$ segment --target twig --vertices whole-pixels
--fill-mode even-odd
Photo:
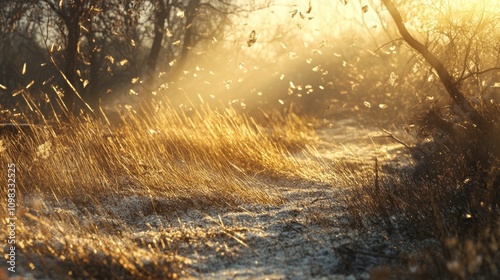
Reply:
[[[480,75],[491,71],[500,71],[500,67],[495,67],[487,69],[480,71],[472,72],[462,77],[456,81],[457,84],[471,77],[472,76],[476,75]]]
[[[401,144],[408,149],[413,151],[415,148],[407,144],[403,141],[397,137],[389,131],[385,129],[380,127],[380,128],[383,132],[387,134],[387,137],[389,137],[396,141],[397,142]]]
[[[384,44],[376,49],[373,53],[375,53],[384,47],[394,42],[399,41],[404,39],[402,38],[398,38],[393,40],[392,40]]]

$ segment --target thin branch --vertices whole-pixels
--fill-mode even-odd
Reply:
[[[466,68],[467,63],[471,50],[473,42],[475,36],[473,36],[478,34],[478,31],[481,26],[484,19],[484,9],[479,20],[479,21],[477,24],[472,36],[471,35],[468,41],[468,42],[464,59],[463,67],[462,68],[462,72],[460,76],[463,77],[465,73],[467,66]],[[473,10],[474,11],[476,7],[475,6]],[[474,14],[474,12],[473,11],[472,15]]]
[[[447,92],[454,102],[460,109],[469,114],[470,119],[480,127],[488,123],[480,113],[474,108],[470,102],[460,90],[457,85],[454,79],[445,67],[442,61],[424,45],[414,37],[413,37],[406,27],[401,15],[398,9],[392,1],[393,0],[382,0],[382,1],[388,10],[405,42],[422,55],[427,62],[434,68]]]
[[[456,83],[458,84],[467,79],[471,77],[472,76],[485,74],[485,73],[493,71],[500,71],[500,67],[492,67],[494,68],[489,68],[481,71],[473,72],[470,73],[457,80]]]
[[[65,81],[70,88],[75,94],[84,104],[90,111],[90,112],[94,114],[94,111],[89,105],[81,96],[74,86],[62,70],[58,65],[55,60],[47,44],[47,40],[44,36],[44,44],[52,64],[57,69],[61,76]],[[65,106],[67,116],[69,116],[69,111],[65,104],[63,102],[64,108]],[[41,30],[41,25],[40,28]],[[68,94],[70,93],[65,93]]]
[[[50,8],[55,12],[64,20],[66,20],[67,16],[63,13],[62,12],[62,11],[55,6],[55,4],[48,0],[44,0],[42,1],[49,5]]]
[[[397,41],[404,40],[403,38],[398,38],[393,40],[392,40],[388,42],[377,48],[374,52],[375,53],[384,47],[388,45]]]
[[[402,145],[406,148],[412,151],[416,148],[409,145],[402,140],[397,137],[389,131],[383,128],[379,127],[387,136],[385,137],[388,137],[392,139]]]

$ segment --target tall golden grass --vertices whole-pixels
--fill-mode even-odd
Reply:
[[[71,122],[44,121],[40,124],[31,123],[29,128],[19,129],[19,133],[1,135],[0,165],[15,163],[17,168],[17,200],[19,204],[17,232],[18,252],[26,266],[43,275],[56,268],[53,277],[120,278],[149,277],[174,278],[182,273],[182,263],[164,244],[152,246],[134,239],[133,231],[126,224],[151,214],[166,215],[193,207],[236,206],[242,203],[280,204],[283,199],[273,187],[273,178],[296,178],[310,180],[324,180],[326,168],[320,160],[312,160],[314,151],[309,145],[316,135],[307,121],[292,113],[277,113],[263,114],[257,118],[238,112],[230,107],[214,109],[201,105],[187,113],[168,104],[144,114],[138,114],[131,109],[120,115],[123,124],[114,127],[106,118],[100,121],[93,118],[73,118]],[[136,213],[129,219],[113,216],[112,204],[125,199],[137,199]],[[113,225],[96,224],[95,215],[107,216],[127,226],[118,228]],[[6,188],[1,188],[0,197],[7,199]],[[2,207],[0,215],[6,217],[6,207]],[[6,220],[2,219],[2,226],[6,228]],[[60,211],[66,208],[72,211]]]

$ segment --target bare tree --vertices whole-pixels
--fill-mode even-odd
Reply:
[[[223,25],[227,24],[229,15],[239,12],[239,7],[235,2],[218,0],[216,1],[192,0],[157,0],[152,2],[154,9],[154,33],[146,62],[147,70],[147,84],[151,86],[154,82],[154,76],[157,71],[157,65],[160,60],[169,62],[170,68],[169,75],[169,79],[173,80],[185,66],[186,61],[191,49],[204,39],[210,39],[223,29]]]
[[[154,35],[152,44],[149,53],[147,61],[147,66],[151,71],[155,71],[163,40],[165,32],[165,25],[166,21],[170,14],[172,9],[172,1],[170,0],[165,1],[161,0],[157,0],[154,4],[155,5],[154,18]]]
[[[60,1],[57,3],[51,0],[43,0],[55,13],[62,21],[65,27],[66,34],[65,59],[64,73],[66,82],[64,94],[64,102],[70,109],[70,111],[74,111],[78,108],[75,105],[75,95],[77,95],[79,86],[77,86],[78,80],[77,70],[79,47],[79,42],[82,36],[81,29],[82,22],[90,20],[91,15],[97,13],[100,11],[97,7],[100,1],[96,0],[87,1],[81,0]]]
[[[405,42],[423,56],[426,61],[436,72],[442,84],[458,109],[455,112],[465,118],[469,117],[471,121],[477,125],[484,128],[488,122],[477,110],[471,103],[469,99],[463,93],[460,88],[460,83],[470,75],[465,75],[465,67],[461,76],[457,79],[449,72],[442,61],[432,52],[427,47],[412,36],[406,27],[403,19],[396,5],[390,0],[382,0],[383,4],[386,6],[398,29],[398,30]],[[496,68],[483,71],[499,70]]]
[[[11,70],[16,68],[14,64],[14,58],[16,51],[14,50],[15,46],[14,46],[20,39],[13,38],[12,34],[19,31],[20,21],[25,15],[28,12],[30,1],[25,1],[5,0],[7,1],[2,1],[0,11],[0,50],[2,54],[0,58],[0,83],[9,88],[13,88],[15,84],[20,82],[16,76],[16,72]],[[26,25],[26,29],[18,32],[28,32],[30,27]]]
[[[95,113],[101,99],[108,99],[114,96],[105,92],[125,92],[128,87],[141,87],[139,91],[145,93],[155,90],[155,86],[168,80],[175,80],[185,67],[188,55],[202,42],[209,42],[224,32],[231,16],[245,10],[249,6],[231,1],[219,0],[215,1],[201,0],[112,0],[108,1],[94,0],[44,0],[37,2],[8,0],[5,9],[1,9],[0,22],[7,24],[1,26],[8,34],[7,21],[27,23],[36,27],[33,34],[26,35],[38,46],[44,46],[48,51],[49,56],[39,56],[56,67],[50,68],[58,73],[52,80],[55,92],[54,98],[59,99],[60,94],[64,93],[63,102],[71,113],[77,113],[82,109]],[[161,72],[168,74],[160,80],[157,76]],[[21,33],[11,33],[12,36],[21,36]]]

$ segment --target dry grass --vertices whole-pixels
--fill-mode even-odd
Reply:
[[[2,139],[3,149],[0,160],[4,164],[14,162],[23,178],[17,185],[21,193],[45,193],[57,200],[64,197],[73,197],[97,192],[102,196],[114,194],[146,194],[157,197],[184,198],[201,197],[210,204],[224,205],[239,202],[279,203],[279,196],[253,177],[257,174],[288,176],[316,176],[291,156],[291,151],[307,144],[314,135],[314,131],[295,115],[282,116],[277,114],[269,117],[267,125],[258,124],[250,117],[240,114],[229,108],[219,112],[206,109],[198,109],[190,117],[180,110],[164,107],[159,112],[139,119],[134,113],[124,115],[125,124],[116,128],[91,119],[77,120],[69,124],[35,125],[30,131]],[[90,199],[95,199],[95,195],[91,195]]]
[[[174,278],[183,274],[183,263],[166,242],[147,244],[134,238],[131,225],[138,219],[151,215],[174,215],[175,211],[216,206],[236,206],[242,203],[278,204],[282,202],[280,194],[272,189],[272,178],[298,178],[321,181],[325,169],[318,160],[305,164],[303,158],[312,155],[305,149],[315,134],[306,121],[291,113],[285,115],[278,113],[261,116],[260,121],[229,108],[214,110],[201,106],[187,113],[167,105],[147,114],[135,114],[132,109],[121,115],[123,125],[115,127],[106,122],[87,118],[77,118],[69,123],[49,123],[35,124],[19,133],[3,135],[1,141],[0,165],[15,163],[17,170],[17,197],[19,205],[17,232],[18,252],[34,272],[54,277],[118,279]],[[4,187],[0,192],[1,197],[8,196]],[[6,216],[5,207],[1,207],[0,214]],[[291,153],[300,153],[300,158]]]
[[[347,198],[348,209],[355,219],[353,224],[359,228],[370,228],[377,227],[384,230],[389,234],[400,234],[414,240],[434,239],[439,246],[426,251],[421,261],[426,263],[426,273],[444,278],[464,278],[489,276],[498,272],[500,252],[498,248],[500,213],[499,209],[500,171],[498,167],[500,152],[498,144],[500,127],[500,108],[495,104],[480,109],[490,124],[481,127],[472,125],[467,122],[461,123],[446,119],[446,115],[432,109],[422,115],[419,125],[421,141],[414,147],[416,164],[412,170],[399,170],[391,169],[387,172],[374,168],[363,175],[369,181],[354,190]]]
[[[120,231],[119,234],[103,234],[108,229],[92,224],[87,218],[71,219],[62,214],[37,216],[24,213],[22,222],[17,225],[17,270],[30,271],[36,277],[48,277],[52,279],[161,279],[177,278],[186,274],[183,267],[187,264],[185,260],[176,256],[170,245],[161,240],[157,240],[157,243],[149,244],[135,238],[132,232],[125,230]]]

